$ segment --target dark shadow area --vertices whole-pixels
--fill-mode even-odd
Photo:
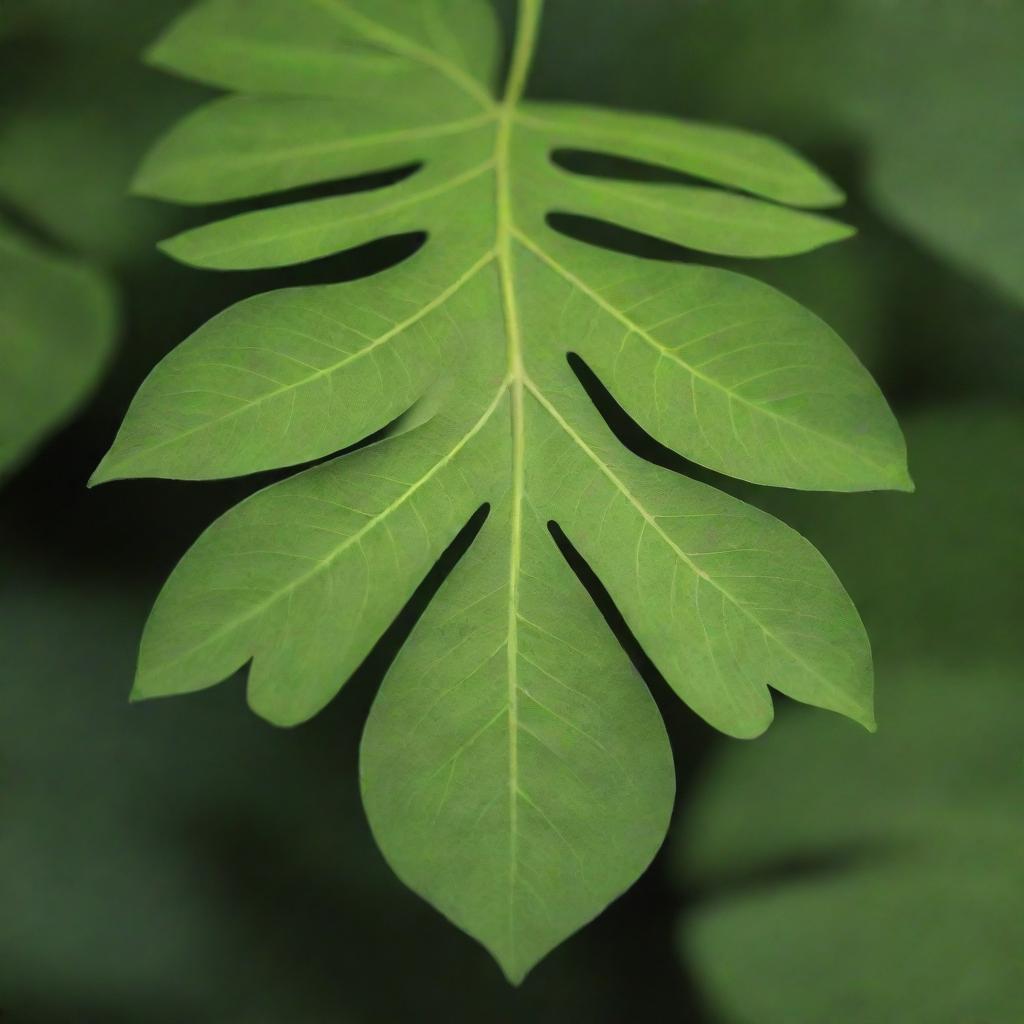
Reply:
[[[5,992],[10,1004],[17,1007],[17,1016],[10,1015],[0,1004],[0,1022],[12,1024],[178,1024],[185,1020],[197,1021],[194,1015],[190,1016],[186,1005],[176,1008],[167,1005],[153,1006],[148,1009],[145,1023],[133,1012],[126,1013],[114,1001],[105,1005],[96,1000],[57,997],[49,1000],[33,991],[22,997],[15,988]]]
[[[704,903],[718,903],[755,894],[765,890],[776,890],[791,883],[824,880],[871,868],[881,864],[889,864],[902,860],[911,861],[921,852],[911,844],[895,840],[865,839],[860,841],[825,847],[762,865],[750,870],[718,876],[703,882],[699,898],[693,904],[699,906]]]
[[[655,237],[595,218],[563,212],[553,212],[547,216],[548,226],[572,239],[617,253],[660,261],[706,265],[719,265],[725,263],[725,258],[697,252]]]
[[[49,252],[59,255],[73,256],[77,254],[68,251],[64,243],[44,224],[16,204],[0,196],[0,223],[8,226],[28,241]]]
[[[600,379],[578,354],[570,352],[566,357],[568,364],[609,428],[623,446],[640,458],[676,473],[695,479],[729,492],[737,487],[737,481],[691,461],[656,440],[639,425],[633,419],[611,394]]]
[[[421,231],[381,238],[333,255],[285,267],[255,270],[213,271],[221,276],[220,302],[230,305],[257,294],[280,289],[346,283],[377,274],[399,264],[414,255],[427,241],[427,233]],[[212,272],[197,269],[201,274]]]
[[[409,599],[395,620],[382,635],[364,661],[349,680],[347,688],[366,693],[371,698],[406,640],[445,580],[468,550],[485,523],[490,511],[490,503],[483,503],[451,542]],[[372,701],[368,700],[355,716],[358,721],[363,721]]]

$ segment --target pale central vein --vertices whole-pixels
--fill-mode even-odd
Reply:
[[[517,879],[518,791],[518,641],[523,496],[525,477],[525,449],[522,342],[511,258],[512,233],[509,179],[509,144],[511,120],[507,108],[500,122],[496,145],[497,227],[496,247],[507,333],[507,377],[509,381],[512,443],[512,497],[507,634],[507,691],[509,759],[509,917],[510,951],[514,944],[513,905]]]
[[[518,803],[520,792],[518,782],[518,636],[524,492],[525,480],[524,371],[521,333],[512,262],[512,241],[513,231],[510,171],[510,143],[515,110],[522,96],[534,48],[543,0],[519,0],[517,30],[504,98],[501,107],[495,147],[495,167],[497,211],[495,252],[498,263],[507,334],[507,377],[511,395],[512,471],[512,496],[507,637],[507,692],[509,751],[509,792],[508,952],[510,959],[515,960],[515,892],[518,881]]]

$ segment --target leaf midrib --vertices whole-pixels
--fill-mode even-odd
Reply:
[[[511,398],[512,466],[512,496],[507,633],[507,687],[509,779],[509,857],[507,881],[507,935],[509,964],[516,964],[515,894],[518,882],[518,803],[521,797],[518,774],[518,656],[518,637],[523,515],[525,484],[524,362],[512,254],[514,228],[511,179],[512,170],[510,152],[515,111],[523,94],[533,56],[544,0],[518,0],[516,32],[499,118],[494,150],[496,207],[495,249],[500,277],[502,298],[506,320],[507,370]]]
[[[514,100],[510,98],[506,103],[499,124],[495,147],[496,189],[497,210],[495,249],[499,266],[503,306],[506,320],[507,372],[511,390],[512,476],[512,506],[510,530],[509,579],[506,632],[506,649],[509,781],[509,851],[508,906],[509,958],[515,961],[515,894],[518,881],[518,804],[520,797],[518,778],[519,683],[518,678],[518,637],[525,469],[524,378],[522,344],[511,254],[513,232],[509,151]]]

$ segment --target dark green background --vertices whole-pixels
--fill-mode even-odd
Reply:
[[[394,240],[288,272],[213,275],[174,265],[154,252],[157,239],[206,216],[127,197],[131,171],[148,144],[206,92],[142,67],[136,55],[184,3],[179,0],[8,0],[0,5],[0,209],[47,244],[95,259],[118,280],[125,319],[117,361],[99,395],[0,493],[0,1021],[81,1024],[318,1024],[322,1022],[666,1019],[727,1024],[825,1024],[874,1024],[907,1019],[905,1008],[847,999],[802,1007],[785,994],[802,986],[800,941],[782,930],[764,962],[724,934],[731,971],[706,970],[727,959],[689,927],[750,892],[780,896],[823,871],[847,871],[833,844],[756,849],[759,834],[736,834],[747,852],[724,879],[688,852],[697,812],[714,826],[709,800],[748,817],[743,774],[733,770],[735,749],[687,711],[631,646],[671,728],[679,779],[675,834],[646,876],[605,914],[544,961],[517,992],[507,987],[489,957],[397,882],[375,849],[358,803],[358,733],[379,679],[416,612],[411,609],[325,714],[294,732],[275,731],[246,713],[239,679],[192,698],[132,707],[126,702],[141,623],[162,579],[207,522],[268,478],[204,485],[147,481],[84,489],[142,375],[168,350],[228,302],[286,283],[359,277],[401,254],[408,242]],[[1009,791],[992,820],[1024,817],[1022,457],[1024,453],[1024,4],[1004,0],[551,0],[531,90],[535,96],[577,99],[720,121],[768,132],[800,148],[846,188],[856,239],[817,254],[741,267],[795,296],[837,327],[876,375],[906,429],[918,495],[803,496],[715,481],[785,518],[817,543],[849,587],[875,640],[881,729],[892,758],[880,783],[869,738],[841,778],[853,804],[873,801],[880,785],[910,816],[926,790],[943,809],[955,784],[929,768],[961,755],[944,737],[942,694],[965,695],[982,673],[1002,681],[971,729],[1018,737],[1002,765]],[[949,982],[954,1007],[959,935],[989,930],[986,902],[968,901],[925,975],[882,977],[896,991]],[[1020,1024],[1020,991],[995,977],[983,1017],[955,1017],[964,1024]],[[566,229],[657,258],[687,259],[685,251],[574,222]],[[817,983],[843,995],[863,988],[856,948],[843,948]],[[786,778],[822,770],[814,761],[780,767],[766,739],[763,770],[775,772],[778,821],[788,821]],[[936,686],[935,712],[925,684],[885,737],[887,698],[910,676]],[[689,468],[622,423],[623,436],[646,456]],[[883,943],[899,932],[881,912],[862,941]],[[1024,918],[1024,876],[1007,881],[1011,912]],[[743,772],[759,772],[756,744],[742,751]],[[842,900],[835,903],[833,936],[844,935]],[[813,737],[820,712],[800,727]],[[946,841],[929,832],[928,853]]]

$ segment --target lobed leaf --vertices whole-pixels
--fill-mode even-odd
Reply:
[[[214,102],[156,146],[139,177],[143,190],[190,203],[245,198],[378,170],[414,168],[394,185],[243,213],[172,238],[164,248],[187,263],[230,270],[304,263],[390,234],[424,232],[427,241],[408,261],[358,283],[283,290],[239,303],[199,330],[150,374],[94,480],[143,475],[205,479],[297,465],[342,451],[401,417],[387,438],[263,489],[212,525],[171,575],[145,631],[135,696],[163,696],[211,686],[249,662],[249,703],[270,721],[289,726],[312,716],[334,696],[475,510],[487,505],[487,520],[405,644],[373,707],[360,754],[364,804],[379,844],[398,875],[493,952],[512,981],[631,884],[658,850],[674,791],[671,755],[651,698],[550,537],[554,521],[589,562],[669,684],[705,719],[734,736],[756,736],[772,720],[770,688],[872,725],[870,652],[860,619],[838,581],[809,543],[770,517],[708,487],[638,461],[622,449],[570,370],[566,356],[579,353],[640,425],[693,461],[743,478],[797,488],[909,488],[902,437],[877,387],[843,343],[813,315],[767,287],[715,268],[651,263],[568,240],[548,224],[552,212],[584,213],[707,251],[765,255],[805,251],[850,233],[830,220],[778,204],[827,205],[838,191],[785,147],[739,132],[520,101],[540,11],[540,0],[524,0],[505,98],[483,93],[497,47],[481,2],[220,1],[188,13],[154,50],[162,63],[245,94]],[[751,193],[743,197],[700,186],[598,182],[556,167],[555,152],[585,146],[646,159]]]

